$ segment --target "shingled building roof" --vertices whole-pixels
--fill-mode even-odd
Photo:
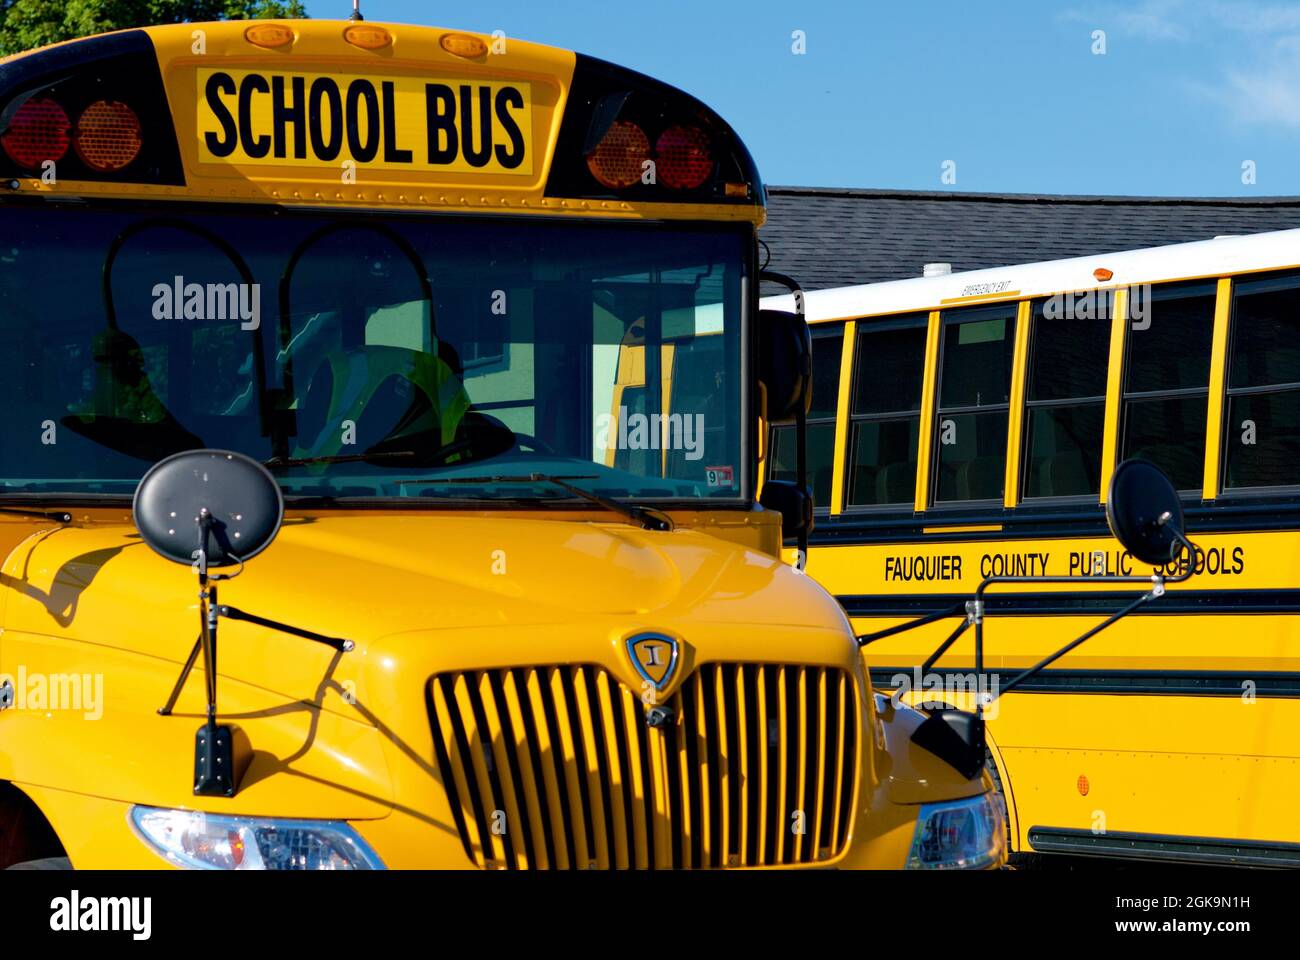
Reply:
[[[921,276],[924,263],[947,262],[959,271],[1072,257],[1234,235],[1300,227],[1300,197],[1228,198],[1170,198],[958,193],[794,187],[768,187],[768,221],[759,235],[771,250],[770,267],[798,279],[808,290]]]

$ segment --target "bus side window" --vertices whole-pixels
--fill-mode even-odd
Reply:
[[[1227,410],[1223,448],[1225,455],[1224,489],[1242,489],[1300,485],[1300,274],[1234,281],[1232,297]]]
[[[848,485],[848,505],[854,507],[904,507],[910,512],[914,506],[926,339],[928,318],[926,313],[858,322],[850,414]]]
[[[1033,303],[1025,415],[1024,498],[1099,496],[1100,474],[1111,323],[1108,317],[1093,319],[1060,318],[1048,310],[1049,300]]]
[[[1124,380],[1121,459],[1136,457],[1150,461],[1168,474],[1178,491],[1199,492],[1202,487],[1209,372],[1216,287],[1214,283],[1197,282],[1188,284],[1170,284],[1149,288],[1133,287],[1129,293],[1129,311]]]
[[[1003,497],[1012,364],[1017,303],[947,311],[943,312],[938,406],[933,447],[937,451],[934,502],[1000,501]]]
[[[829,509],[831,495],[834,457],[835,419],[837,413],[844,323],[813,325],[813,397],[808,419],[807,468],[816,508],[820,511]],[[783,425],[772,428],[768,474],[770,480],[795,482],[797,466],[794,425]]]

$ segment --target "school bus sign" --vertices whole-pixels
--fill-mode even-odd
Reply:
[[[202,68],[198,72],[198,157],[203,163],[324,168],[337,169],[346,161],[370,168],[414,171],[532,175],[532,132],[533,95],[530,83],[448,78],[358,75]]]

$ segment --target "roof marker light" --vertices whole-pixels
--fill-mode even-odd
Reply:
[[[344,32],[344,40],[352,45],[363,49],[372,50],[382,49],[391,45],[393,41],[391,33],[382,26],[360,23],[356,23],[346,28]]]
[[[478,37],[466,34],[454,33],[442,34],[439,41],[442,48],[453,55],[466,59],[474,59],[485,56],[489,50],[485,41]]]
[[[1114,272],[1106,268],[1098,268],[1093,271],[1093,276],[1097,281],[1104,282],[1111,280]]]
[[[247,42],[260,47],[272,49],[281,48],[293,44],[295,35],[292,29],[282,24],[274,23],[263,23],[250,26],[244,31],[244,36]]]

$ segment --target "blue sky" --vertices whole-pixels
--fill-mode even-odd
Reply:
[[[623,64],[683,88],[717,109],[745,138],[768,184],[1008,192],[1200,196],[1300,194],[1300,3],[1272,0],[1120,0],[1116,2],[861,0],[485,0],[464,4],[426,0],[362,0],[367,19],[474,29],[571,48]],[[313,17],[343,17],[350,0],[307,0]],[[791,52],[796,29],[806,36],[806,54]],[[941,182],[945,161],[954,161],[956,183]],[[1253,162],[1255,183],[1243,183],[1243,162]],[[1095,53],[1094,31],[1104,31],[1105,53]]]

